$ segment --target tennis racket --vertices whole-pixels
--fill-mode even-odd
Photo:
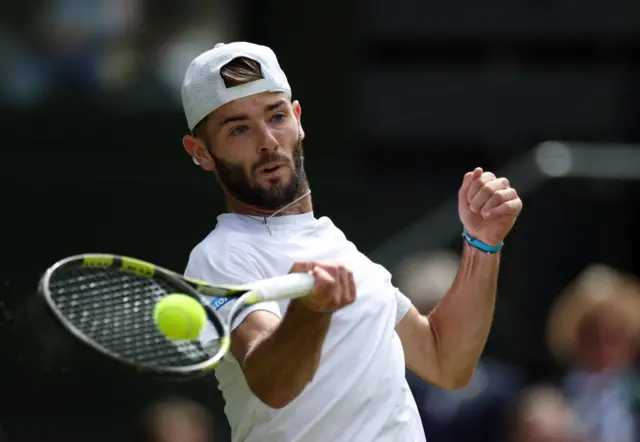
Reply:
[[[133,258],[108,254],[83,254],[66,258],[54,264],[41,277],[38,292],[62,328],[87,346],[110,359],[136,370],[165,377],[190,378],[210,372],[230,349],[230,324],[244,308],[260,302],[296,298],[308,294],[315,283],[315,277],[305,273],[295,273],[238,286],[211,284],[186,277],[153,264]],[[161,298],[174,293],[183,293],[199,301],[205,309],[208,320],[216,330],[218,337],[213,347],[204,348],[199,341],[174,341],[167,338],[158,330],[153,321],[154,306]],[[202,296],[239,298],[227,318],[223,318]]]

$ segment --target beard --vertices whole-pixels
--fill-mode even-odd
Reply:
[[[217,178],[225,190],[232,196],[243,203],[268,210],[276,210],[289,204],[306,191],[307,185],[306,174],[304,170],[304,159],[302,142],[299,138],[294,145],[292,158],[293,164],[291,179],[287,182],[281,181],[268,188],[263,187],[253,181],[250,175],[248,176],[244,168],[240,165],[226,161],[212,154],[216,169]],[[276,152],[271,152],[264,155],[250,167],[251,175],[260,167],[271,162],[279,161],[288,162],[288,158]]]

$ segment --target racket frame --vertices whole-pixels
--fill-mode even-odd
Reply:
[[[188,278],[156,265],[140,260],[119,255],[109,254],[96,254],[88,253],[67,257],[57,262],[45,271],[39,282],[38,292],[44,299],[49,310],[64,329],[70,333],[82,343],[105,356],[138,372],[182,378],[193,378],[208,374],[215,368],[230,349],[230,332],[229,327],[219,313],[215,311],[211,305],[203,300],[200,295],[220,296],[224,292],[229,297],[238,297],[252,291],[235,287],[224,288],[211,286],[206,283]],[[217,351],[206,361],[187,366],[155,366],[145,365],[133,362],[111,351],[93,340],[66,318],[54,302],[50,289],[51,278],[57,270],[72,265],[105,269],[112,268],[131,273],[141,277],[164,279],[174,286],[184,294],[198,301],[204,308],[208,319],[213,325],[218,333],[220,345]]]

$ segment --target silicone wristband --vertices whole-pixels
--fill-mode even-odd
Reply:
[[[465,229],[463,229],[463,233],[462,235],[466,242],[473,247],[478,249],[486,253],[490,254],[494,254],[499,252],[502,248],[504,243],[502,242],[498,245],[494,246],[486,244],[483,242],[469,235],[468,231]]]

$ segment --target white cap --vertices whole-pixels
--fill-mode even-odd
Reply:
[[[234,42],[228,44],[220,43],[210,50],[196,57],[189,66],[186,72],[182,87],[182,102],[189,129],[193,130],[196,125],[209,114],[218,108],[229,102],[252,95],[264,92],[292,92],[286,77],[279,64],[275,53],[268,47],[246,42]],[[259,63],[263,75],[262,79],[233,87],[227,88],[220,74],[220,69],[234,59],[239,57],[246,57]]]

